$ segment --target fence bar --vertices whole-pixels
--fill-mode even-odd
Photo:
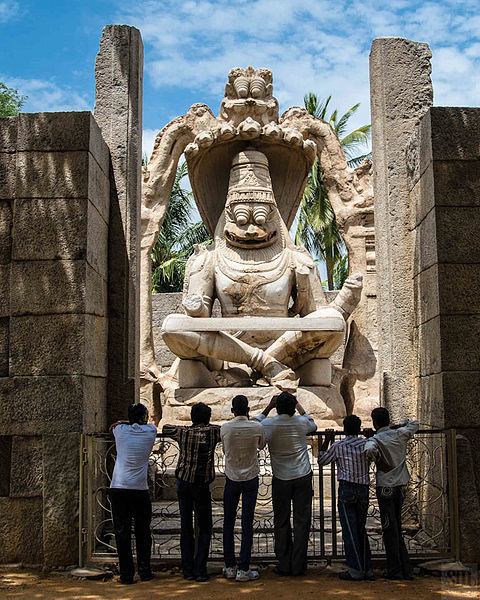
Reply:
[[[331,516],[332,526],[332,557],[335,558],[337,557],[337,529],[336,525],[337,521],[336,506],[336,469],[335,464],[333,461],[331,464],[331,475],[330,479],[331,491],[331,510],[332,518]]]
[[[78,556],[79,568],[84,566],[83,542],[84,498],[85,498],[84,481],[84,450],[85,438],[84,434],[81,434],[80,439],[80,455],[79,466],[80,470],[79,475],[79,516],[78,539]]]
[[[457,451],[456,440],[456,429],[447,430],[447,448],[449,480],[449,491],[448,495],[450,519],[450,537],[451,549],[456,561],[460,562],[460,543],[459,520],[458,493]]]

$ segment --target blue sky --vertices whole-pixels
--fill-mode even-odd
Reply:
[[[372,1],[356,0],[314,0],[302,3],[297,0],[128,0],[0,0],[0,80],[28,95],[24,111],[89,110],[94,104],[94,62],[102,27],[110,23],[125,23],[137,26],[142,31],[145,47],[144,130],[145,150],[150,151],[156,132],[171,119],[185,112],[193,102],[206,102],[217,113],[229,69],[235,66],[264,66],[273,69],[275,92],[282,110],[301,103],[305,92],[314,90],[321,96],[333,95],[332,104],[344,111],[356,102],[362,102],[353,126],[369,122],[368,55],[372,38],[379,36],[400,36],[429,43],[433,53],[432,66],[436,105],[478,106],[480,97],[480,6],[478,0],[439,0],[432,2],[405,0]]]

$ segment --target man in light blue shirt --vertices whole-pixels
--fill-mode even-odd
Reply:
[[[301,575],[307,570],[307,551],[311,520],[313,491],[312,486],[312,470],[309,458],[306,435],[315,432],[317,428],[313,419],[304,410],[293,395],[287,392],[283,392],[277,396],[274,396],[263,412],[255,418],[264,426],[268,443],[273,474],[272,485],[272,495],[274,518],[275,552],[278,562],[275,572],[282,575]],[[278,416],[267,419],[269,413],[276,406]],[[293,503],[293,542],[290,518]]]
[[[152,507],[148,489],[147,474],[149,457],[156,438],[157,430],[154,424],[148,424],[148,410],[142,403],[130,405],[128,411],[128,421],[120,421],[111,425],[110,430],[115,437],[117,456],[110,487],[110,497],[119,564],[120,584],[131,584],[135,582],[134,577],[135,571],[132,554],[131,540],[132,518],[134,522],[136,544],[138,572],[143,582],[153,578],[150,565],[151,549],[151,540],[150,525],[152,513]]]

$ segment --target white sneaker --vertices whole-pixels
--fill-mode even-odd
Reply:
[[[222,572],[224,577],[228,579],[235,579],[237,574],[237,570],[236,567],[223,567],[223,568]]]
[[[259,574],[258,571],[254,570],[242,571],[244,570],[238,570],[236,574],[236,581],[244,582],[246,581],[255,580],[259,578]]]

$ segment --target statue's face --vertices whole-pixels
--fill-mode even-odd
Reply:
[[[236,247],[253,249],[262,248],[272,245],[277,239],[278,233],[274,207],[270,204],[257,202],[259,203],[236,203],[231,205],[226,209],[225,230],[225,237],[228,243]]]

